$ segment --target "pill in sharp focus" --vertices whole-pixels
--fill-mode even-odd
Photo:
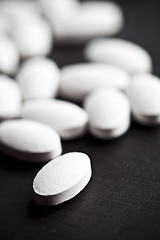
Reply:
[[[32,15],[34,16],[20,18],[20,21],[17,21],[13,24],[14,26],[11,32],[11,35],[17,44],[21,55],[23,57],[41,56],[45,56],[49,54],[51,51],[53,44],[53,34],[50,26],[48,22],[43,17],[35,15],[36,16]]]
[[[9,120],[3,122],[0,126],[0,150],[4,153],[14,158],[21,160],[32,162],[47,162],[52,159],[60,155],[62,151],[60,139],[59,135],[55,131],[49,127],[43,124],[32,121],[24,120]]]
[[[19,62],[19,54],[18,49],[14,41],[9,37],[5,35],[1,34],[0,35],[0,71],[6,74],[11,75],[15,73],[17,69]]]
[[[151,126],[154,125],[160,124],[160,79],[157,77],[151,74],[147,73],[143,74],[138,74],[134,76],[133,75],[133,79],[129,85],[127,90],[127,94],[130,101],[132,110],[132,114],[135,120],[136,121],[142,124]]]
[[[66,201],[76,196],[80,192],[84,189],[90,180],[92,172],[91,169],[91,165],[89,157],[86,154],[78,152],[72,152],[63,155],[51,161],[47,164],[39,171],[34,180],[33,183],[34,196],[37,203],[41,205],[51,206],[53,205],[57,205]]]
[[[88,116],[84,109],[83,109],[76,105],[75,104],[64,101],[52,99],[46,99],[42,100],[29,100],[24,103],[22,107],[22,118],[37,121],[45,124],[48,125],[57,131],[62,138],[62,139],[69,140],[77,138],[85,134],[86,130],[86,126],[88,122]]]
[[[85,48],[84,53],[85,57],[89,60],[95,62],[101,62],[117,66],[122,68],[131,74],[147,72],[150,72],[152,69],[152,61],[150,56],[147,52],[146,50],[139,46],[134,43],[124,40],[120,39],[106,38],[101,38],[90,41]]]
[[[2,120],[19,117],[20,116],[21,106],[21,102],[22,98],[21,91],[17,83],[12,79],[4,75],[0,75],[0,121]]]
[[[130,77],[128,73],[124,71],[124,70],[117,67],[105,64],[93,63],[84,63],[82,64],[75,64],[67,66],[62,68],[60,86],[60,94],[64,97],[77,101],[79,101],[83,100],[86,95],[93,90],[94,90],[101,87],[114,87],[122,90],[126,89],[130,81]]]
[[[89,130],[92,135],[98,138],[103,139],[110,139],[118,137],[124,134],[128,129],[130,125],[130,106],[129,102],[127,98],[124,94],[117,90],[109,88],[105,88],[103,89],[99,89],[90,93],[86,98],[84,102],[84,107],[86,110],[88,114],[89,118]]]
[[[16,76],[17,82],[18,82],[22,92],[23,96],[24,99],[43,98],[47,98],[56,97],[59,86],[60,76],[60,71],[58,67],[55,62],[49,59],[42,57],[34,57],[26,60],[24,62],[18,73],[17,78]]]

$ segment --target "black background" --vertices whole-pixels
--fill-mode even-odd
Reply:
[[[36,239],[57,240],[61,239],[86,240],[92,239],[111,240],[156,240],[160,239],[160,127],[149,128],[133,123],[131,129],[122,137],[116,140],[106,142],[97,140],[88,135],[78,140],[67,142],[63,142],[63,152],[80,151],[87,153],[90,157],[92,161],[93,175],[91,182],[78,196],[67,202],[56,207],[42,207],[37,205],[33,200],[32,187],[32,181],[35,175],[43,165],[36,165],[17,161],[0,154],[0,240],[29,240]],[[153,58],[154,69],[154,73],[160,76],[160,4],[158,0],[147,1],[129,0],[122,0],[118,3],[122,6],[125,16],[125,26],[122,32],[118,36],[135,42],[146,48]],[[84,61],[82,52],[83,46],[79,47],[64,47],[56,46],[53,51],[52,56],[60,66],[71,63]]]

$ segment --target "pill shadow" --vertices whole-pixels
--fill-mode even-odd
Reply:
[[[71,204],[73,204],[69,202],[71,201],[67,201],[58,205],[52,206],[46,206],[38,205],[33,198],[29,204],[28,209],[28,215],[31,216],[44,216],[49,214],[53,214],[53,212],[58,211],[65,209]]]
[[[132,131],[135,131],[139,133],[140,134],[144,133],[151,134],[149,133],[154,134],[155,137],[158,133],[159,136],[160,127],[159,125],[155,125],[151,126],[143,125],[139,123],[137,123],[137,122],[133,120],[132,123]]]
[[[18,171],[24,171],[33,170],[41,168],[44,164],[40,163],[35,163],[24,161],[19,160],[8,156],[1,152],[0,153],[1,158],[0,161],[0,167],[4,168],[11,169]]]
[[[83,54],[84,44],[78,45],[79,46],[72,44],[68,45],[70,44],[64,45],[66,44],[59,44],[57,42],[54,48],[52,48],[52,51],[48,57],[52,59],[53,60],[55,60],[59,67],[61,67],[72,64],[83,62],[85,62],[85,59]]]
[[[60,204],[51,206],[45,206],[37,204],[33,197],[28,203],[27,210],[27,215],[32,218],[33,217],[39,217],[53,215],[53,214],[63,212],[68,213],[68,211],[72,211],[71,210],[75,212],[79,210],[78,209],[84,208],[86,205],[91,203],[93,198],[95,199],[97,194],[96,193],[97,190],[95,188],[96,180],[94,176],[95,175],[93,175],[87,186],[79,193],[74,197]]]
[[[77,201],[79,202],[81,198],[81,196],[77,195],[76,197],[70,200],[60,204],[53,206],[48,206],[38,205],[34,199],[34,198],[32,199],[28,205],[26,215],[31,219],[37,218],[38,219],[48,217],[46,218],[51,217],[55,218],[57,217],[62,215],[60,214],[64,214],[65,217],[67,213],[73,211],[75,212],[75,208],[78,208],[79,204],[78,205]]]

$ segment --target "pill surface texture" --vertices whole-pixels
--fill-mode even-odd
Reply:
[[[131,104],[132,112],[134,119],[138,122],[145,125],[153,125],[160,124],[160,79],[157,77],[153,75],[149,74],[138,74],[134,76],[133,75],[133,79],[128,87],[127,92],[127,94]]]
[[[38,204],[43,205],[50,205],[50,206],[59,204],[64,202],[72,198],[85,188],[89,181],[91,177],[91,165],[89,157],[85,153],[73,152],[72,153],[68,153],[61,156],[51,161],[42,168],[38,173],[35,178],[33,182],[33,187],[35,199]]]
[[[22,98],[20,89],[17,83],[12,79],[4,75],[0,75],[0,121],[2,120],[19,117],[20,116],[21,106],[21,100]]]
[[[22,118],[37,121],[45,124],[51,127],[56,130],[63,139],[68,140],[80,137],[81,136],[86,132],[86,127],[88,120],[88,116],[84,109],[83,109],[76,105],[65,101],[51,99],[45,100],[29,100],[25,102],[22,108]]]
[[[114,87],[122,90],[126,89],[130,81],[130,76],[123,70],[117,67],[111,66],[111,65],[95,63],[85,63],[81,64],[75,64],[67,66],[62,68],[61,80],[60,93],[63,97],[77,101],[79,101],[83,100],[86,95],[93,90],[94,90],[101,87]]]
[[[60,70],[59,70],[57,65],[51,60],[46,58],[40,57],[32,57],[34,58],[30,58],[24,62],[18,73],[17,77],[16,77],[22,91],[23,97],[26,101],[26,99],[39,98],[48,98],[55,97],[57,93],[59,87],[60,75]]]
[[[89,130],[92,135],[98,138],[103,139],[110,139],[118,137],[125,133],[128,129],[130,125],[130,106],[128,100],[125,95],[117,90],[108,88],[100,89],[92,92],[89,96],[87,96],[84,102],[84,106],[88,114],[89,118]]]
[[[25,120],[10,120],[3,122],[0,126],[0,151],[1,151],[10,156],[17,159],[32,162],[47,162],[55,157],[59,156],[62,151],[60,139],[59,135],[52,129],[47,126],[43,124],[31,121]]]
[[[131,74],[147,72],[150,72],[152,69],[152,61],[150,55],[141,47],[135,44],[125,40],[117,39],[109,38],[111,39],[100,38],[96,39],[89,42],[84,51],[85,57],[89,60],[95,62],[102,62],[117,66],[122,68]]]

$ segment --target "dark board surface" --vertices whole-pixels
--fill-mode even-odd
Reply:
[[[108,142],[96,140],[88,134],[88,135],[78,140],[67,142],[63,142],[63,152],[76,151],[81,151],[87,153],[90,157],[92,161],[93,175],[91,182],[77,197],[63,204],[56,207],[42,207],[37,205],[33,200],[32,187],[32,182],[35,175],[42,165],[38,165],[20,162],[0,154],[0,240],[32,240],[36,239],[41,240],[58,240],[62,239],[69,240],[95,240],[99,239],[104,240],[160,240],[160,127],[148,128],[132,123],[130,130],[121,138]],[[124,11],[125,17],[125,26],[122,32],[118,36],[135,42],[146,48],[150,53],[153,58],[154,68],[154,73],[160,76],[160,5],[158,0],[147,1],[135,0],[132,1],[126,0],[119,1]],[[71,63],[84,61],[82,52],[83,46],[75,48],[71,47],[69,48],[56,46],[52,54],[52,58],[56,60],[60,66]]]

